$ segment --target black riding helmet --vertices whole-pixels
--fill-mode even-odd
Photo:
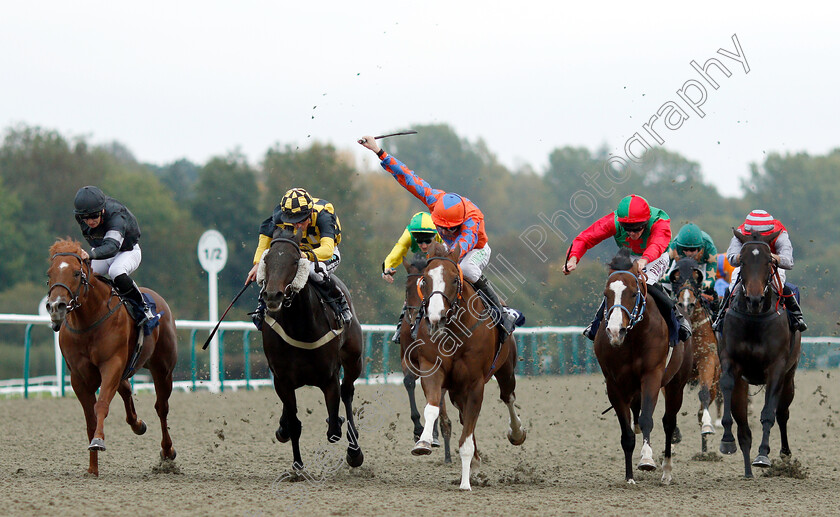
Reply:
[[[74,201],[74,214],[79,218],[85,216],[100,213],[105,207],[106,201],[106,197],[102,190],[95,186],[85,186],[77,191]]]

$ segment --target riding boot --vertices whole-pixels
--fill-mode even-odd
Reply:
[[[352,313],[346,298],[342,290],[339,288],[337,283],[330,276],[323,274],[323,279],[319,284],[324,288],[326,296],[329,298],[328,302],[335,304],[337,311],[344,323],[349,323],[352,319]]]
[[[488,301],[493,307],[491,308],[499,317],[498,322],[506,333],[509,334],[516,328],[518,319],[522,316],[513,310],[507,310],[501,303],[493,288],[484,275],[483,275],[472,284],[484,295],[484,299]]]
[[[684,341],[691,336],[691,330],[690,326],[676,308],[674,302],[664,291],[661,287],[655,284],[648,285],[648,291],[653,297],[660,312],[665,319],[669,330],[669,343],[673,346],[679,341]]]
[[[606,302],[606,298],[603,298],[601,304],[596,312],[595,318],[583,332],[583,336],[594,342],[595,337],[598,329],[603,318],[605,309]]]
[[[121,298],[130,302],[131,311],[130,312],[138,327],[140,327],[148,321],[154,320],[155,316],[150,310],[136,284],[127,274],[121,274],[113,279],[114,284]]]
[[[794,325],[792,325],[794,329],[803,332],[808,328],[798,302],[789,287],[785,284],[783,291],[784,296],[783,298],[784,304],[786,308],[793,320]]]
[[[718,332],[721,330],[722,325],[724,318],[725,313],[728,307],[732,294],[732,290],[729,288],[727,288],[724,295],[723,301],[719,305],[719,309],[713,321],[712,326],[713,331]]]
[[[405,312],[405,307],[399,317],[395,332],[390,341],[398,345],[400,342],[401,326],[404,318]]]
[[[266,306],[265,302],[260,297],[255,311],[247,314],[251,316],[252,321],[257,329],[257,330],[261,330],[264,321]]]

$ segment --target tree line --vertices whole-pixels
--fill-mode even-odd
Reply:
[[[74,194],[79,187],[93,183],[128,206],[140,221],[143,263],[135,275],[137,282],[157,290],[168,299],[178,319],[207,319],[206,274],[198,263],[196,248],[199,235],[210,227],[223,233],[229,245],[228,261],[219,281],[220,306],[225,307],[241,287],[252,262],[260,225],[289,187],[300,186],[333,203],[342,224],[342,263],[337,273],[350,287],[361,322],[395,323],[403,301],[402,278],[392,286],[380,280],[381,264],[413,213],[425,208],[382,170],[359,170],[352,153],[318,141],[302,149],[277,143],[254,164],[237,150],[213,157],[202,165],[183,160],[161,165],[140,162],[121,142],[94,146],[83,137],[69,137],[51,129],[22,125],[6,129],[0,153],[0,240],[0,312],[33,313],[46,291],[47,248],[59,237],[82,238],[72,214]],[[796,268],[787,278],[802,288],[804,310],[814,335],[835,335],[838,322],[834,300],[840,264],[840,187],[834,179],[840,172],[840,148],[823,155],[769,153],[762,164],[752,164],[748,178],[741,183],[742,197],[726,198],[704,179],[698,164],[662,147],[649,150],[643,161],[620,170],[605,165],[609,156],[606,148],[556,147],[543,171],[526,166],[514,171],[502,165],[484,142],[464,139],[446,124],[413,126],[415,136],[387,141],[382,145],[436,188],[457,192],[473,200],[483,210],[493,255],[488,276],[508,303],[523,310],[530,325],[586,325],[599,303],[605,275],[604,263],[617,251],[613,243],[604,243],[588,253],[573,276],[561,275],[566,251],[575,234],[616,207],[619,198],[637,192],[671,216],[674,235],[686,222],[694,222],[711,235],[721,253],[726,249],[732,233],[752,208],[765,208],[788,227],[795,250]],[[230,317],[243,320],[255,304],[257,292],[254,288],[238,302]]]

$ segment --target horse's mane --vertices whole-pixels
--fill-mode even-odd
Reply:
[[[295,229],[291,227],[283,225],[284,226],[280,226],[273,232],[272,239],[283,238],[292,240],[296,240]]]
[[[415,253],[412,258],[409,264],[410,267],[419,271],[423,271],[427,264],[427,259],[425,253]]]
[[[79,254],[81,250],[81,244],[77,241],[69,237],[62,239],[57,239],[55,243],[49,248],[49,256],[52,257],[57,253],[74,253]]]
[[[615,256],[610,262],[608,266],[611,270],[618,271],[626,271],[632,269],[633,262],[630,256],[630,250],[627,248],[621,248]]]

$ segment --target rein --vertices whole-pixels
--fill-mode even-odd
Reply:
[[[645,281],[640,282],[640,279],[646,278],[643,272],[638,276],[634,275],[631,271],[623,270],[615,271],[608,276],[608,280],[616,275],[623,274],[628,274],[635,278],[637,290],[635,298],[633,310],[632,312],[619,302],[613,305],[605,312],[604,319],[608,320],[612,311],[617,308],[626,313],[629,319],[627,330],[630,330],[643,319],[646,308],[647,285]]]

